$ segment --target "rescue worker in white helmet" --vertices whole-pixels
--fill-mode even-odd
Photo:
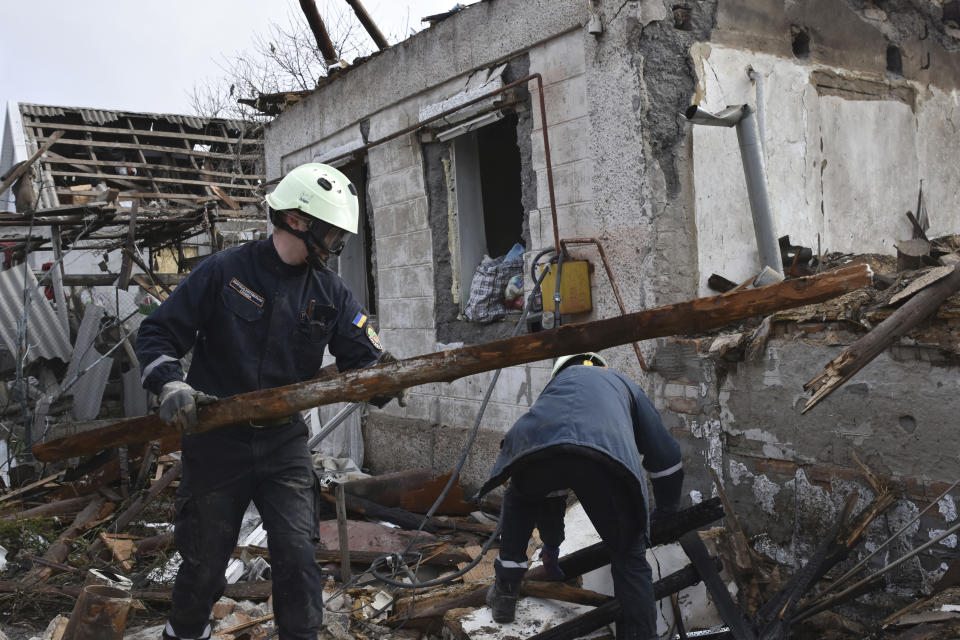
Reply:
[[[486,599],[496,622],[513,622],[521,580],[527,569],[526,545],[535,526],[543,542],[541,557],[548,576],[559,581],[565,577],[559,562],[559,546],[564,538],[564,516],[568,489],[575,493],[610,554],[615,594],[622,605],[622,618],[617,621],[617,640],[647,640],[657,637],[651,570],[645,558],[650,503],[645,480],[650,477],[658,512],[669,513],[679,507],[683,476],[680,447],[666,430],[656,409],[638,386],[625,376],[607,368],[604,358],[595,353],[579,353],[557,358],[550,381],[529,411],[505,435],[494,469],[475,499],[511,478],[502,503],[500,551],[494,563],[495,579]]]
[[[293,169],[266,198],[275,230],[271,237],[209,255],[140,326],[136,346],[144,386],[159,397],[159,417],[181,428],[183,474],[176,498],[175,543],[183,559],[174,587],[171,610],[163,639],[209,639],[211,607],[225,592],[224,571],[235,547],[245,511],[251,501],[256,505],[268,534],[276,620],[282,640],[315,640],[322,621],[322,580],[315,558],[319,498],[311,456],[306,446],[308,429],[299,413],[276,420],[240,423],[196,434],[197,405],[211,397],[225,397],[312,379],[321,367],[325,348],[329,348],[340,371],[368,366],[383,358],[383,347],[366,313],[336,273],[324,267],[329,256],[339,254],[350,235],[358,229],[359,203],[356,189],[342,172],[323,164],[306,164]],[[192,349],[193,355],[185,381],[180,360]],[[382,407],[390,398],[379,398],[376,403]]]

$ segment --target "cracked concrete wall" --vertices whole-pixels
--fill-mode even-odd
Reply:
[[[684,447],[687,493],[693,502],[716,493],[710,469],[723,479],[724,490],[755,549],[777,562],[797,568],[805,563],[838,515],[846,496],[855,490],[859,493],[856,509],[864,508],[876,494],[853,456],[902,492],[893,509],[870,525],[865,542],[848,564],[873,551],[960,476],[954,425],[955,408],[944,400],[958,395],[957,359],[928,346],[903,344],[884,353],[808,414],[800,415],[806,399],[802,386],[858,336],[837,328],[789,333],[777,330],[759,359],[711,357],[712,338],[662,340],[652,362],[657,372],[652,389],[656,405]],[[886,577],[886,589],[849,610],[864,616],[864,606],[881,606],[891,609],[934,583],[956,555],[957,539],[950,537]],[[955,491],[910,527],[904,535],[867,566],[875,570],[941,533],[957,521]]]
[[[886,2],[884,17],[858,2],[757,0],[704,1],[679,4],[662,0],[493,0],[478,4],[353,69],[289,110],[266,130],[268,175],[273,178],[291,166],[381,137],[417,122],[419,108],[457,94],[472,71],[522,57],[543,76],[560,236],[600,239],[629,312],[690,299],[713,270],[739,281],[753,273],[756,258],[740,161],[732,131],[688,129],[679,114],[694,101],[711,109],[735,102],[755,102],[756,90],[744,73],[748,63],[763,77],[764,132],[771,194],[782,232],[813,247],[819,230],[824,250],[883,248],[909,232],[903,212],[915,206],[917,183],[923,178],[934,232],[954,231],[960,211],[958,145],[951,146],[960,113],[953,34],[930,13],[910,14],[906,2]],[[643,373],[629,345],[604,352],[614,364],[645,386],[684,448],[690,497],[708,497],[714,488],[707,467],[718,469],[749,531],[768,555],[795,566],[808,557],[845,493],[857,486],[864,502],[872,493],[844,452],[850,446],[910,490],[893,514],[869,533],[872,545],[958,472],[944,399],[957,391],[955,368],[891,356],[812,414],[800,419],[796,402],[802,384],[835,355],[839,346],[774,340],[762,360],[717,368],[692,340],[644,342],[642,348],[655,373]],[[449,190],[443,147],[409,134],[368,152],[368,188],[374,219],[381,332],[387,346],[401,358],[437,350],[458,334],[441,332],[450,283],[443,273]],[[377,472],[423,466],[446,472],[456,460],[493,373],[413,388],[407,408],[391,405],[364,418],[368,463]],[[549,379],[549,361],[503,371],[463,478],[468,487],[480,484],[496,455],[501,434],[526,410]],[[541,115],[534,92],[520,148],[527,150],[524,203],[531,249],[553,244]],[[594,309],[573,322],[620,314],[595,248],[577,244],[571,255],[593,262]],[[896,582],[903,590],[930,582],[947,546],[904,569]],[[945,501],[941,512],[924,518],[910,535],[922,538],[956,516],[952,501]],[[884,71],[890,44],[902,51],[903,73],[891,78]],[[798,32],[808,34],[810,51],[798,58],[792,48]],[[604,29],[597,35],[586,30],[592,6]],[[914,35],[921,24],[927,38]]]
[[[857,2],[835,3],[818,0],[808,3],[728,3],[720,10],[714,41],[695,44],[692,50],[698,72],[697,104],[711,112],[743,102],[756,107],[762,123],[768,187],[777,235],[790,235],[792,242],[825,251],[895,253],[894,243],[911,237],[911,226],[903,212],[915,209],[921,179],[931,224],[930,237],[956,232],[960,219],[960,146],[955,143],[960,125],[960,38],[923,9],[910,9],[908,2],[884,3],[885,11]],[[759,271],[759,261],[735,131],[699,126],[691,129],[699,265],[698,292],[710,296],[706,281],[715,272],[739,283]],[[791,34],[799,29],[810,35],[810,52],[799,56],[791,50]],[[899,75],[886,70],[886,51],[891,46],[903,52],[903,70]],[[750,67],[760,75],[760,83],[751,82],[746,72]],[[749,4],[768,6],[766,12],[747,12]]]

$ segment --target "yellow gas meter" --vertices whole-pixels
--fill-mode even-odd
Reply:
[[[580,313],[592,310],[592,304],[590,278],[592,266],[588,261],[564,261],[562,265],[560,290],[561,300],[559,313],[563,315]],[[546,267],[549,271],[541,283],[542,303],[543,311],[554,312],[554,302],[553,298],[556,286],[556,264],[544,265],[538,265],[541,272]]]

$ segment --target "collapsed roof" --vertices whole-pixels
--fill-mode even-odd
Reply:
[[[25,159],[52,140],[49,150],[30,167],[14,186],[16,212],[0,213],[0,227],[30,226],[33,210],[33,227],[59,226],[64,247],[80,237],[105,243],[97,248],[121,247],[129,231],[131,214],[136,216],[134,236],[140,246],[178,242],[209,229],[209,224],[225,218],[259,217],[261,198],[257,190],[263,179],[263,143],[261,126],[241,121],[170,114],[155,114],[18,103],[11,103],[7,135],[22,146],[14,151],[14,161]],[[35,233],[30,237],[31,251],[40,248],[48,240]],[[22,232],[4,240],[28,241]],[[103,230],[122,225],[123,229]]]

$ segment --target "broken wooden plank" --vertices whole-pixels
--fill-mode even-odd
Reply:
[[[262,181],[266,179],[264,174],[247,174],[223,171],[218,171],[206,169],[197,169],[191,166],[168,165],[129,161],[95,160],[80,158],[69,158],[50,151],[46,158],[42,159],[41,163],[49,165],[74,165],[120,167],[171,172],[198,174],[204,176],[220,177],[238,180],[245,180]]]
[[[359,0],[346,0],[348,5],[352,7],[359,21],[381,51],[389,48],[389,44],[384,36]]]
[[[129,250],[123,253],[119,278],[117,286],[119,289],[128,290],[132,271],[133,263],[131,257],[135,249],[136,230],[136,226],[139,204],[139,200],[134,200],[132,204],[131,213],[129,217],[128,229],[125,249]]]
[[[76,516],[71,524],[44,553],[43,559],[55,563],[62,563],[68,555],[70,541],[85,530],[89,525],[100,517],[101,510],[106,503],[103,497],[95,497],[89,501],[88,505]],[[25,586],[33,586],[45,581],[54,571],[53,567],[46,566],[32,568],[20,582]]]
[[[211,190],[229,209],[236,210],[240,210],[242,207],[218,185],[212,184],[208,185]],[[255,188],[254,186],[249,188]]]
[[[405,492],[417,490],[433,477],[432,471],[428,468],[421,468],[372,476],[347,482],[344,486],[347,493],[361,498],[367,499],[387,507],[398,507]]]
[[[800,278],[726,295],[697,299],[677,304],[591,322],[565,325],[555,329],[478,345],[428,354],[345,373],[329,378],[247,393],[216,401],[200,410],[196,432],[204,432],[225,425],[280,418],[295,412],[334,402],[357,401],[427,383],[448,381],[483,372],[578,352],[594,351],[651,338],[706,331],[749,317],[827,300],[871,284],[872,272],[868,265],[862,264],[814,276]],[[151,415],[122,421],[100,430],[39,444],[33,447],[33,454],[38,460],[49,461],[88,454],[122,444],[141,442],[176,433],[176,428]]]
[[[41,479],[0,496],[0,503],[5,502],[15,497],[18,497],[45,485],[50,482],[58,479],[64,474],[64,470],[53,474],[52,474]]]
[[[316,42],[325,62],[329,67],[341,61],[339,57],[314,1],[316,0],[300,0],[301,9],[315,38]]]
[[[923,289],[951,274],[954,267],[946,266],[932,268],[928,271],[918,278],[914,280],[905,288],[894,295],[887,303],[888,306],[893,306],[906,299]]]
[[[36,161],[55,143],[65,134],[64,130],[58,129],[45,139],[43,143],[27,160],[20,164],[10,172],[0,185],[0,195],[4,192],[25,173],[29,170]]]
[[[425,631],[438,631],[444,612],[457,608],[472,608],[484,606],[486,592],[493,581],[492,577],[479,581],[414,595],[396,600],[392,616],[383,622],[388,627],[399,626],[413,628]],[[599,606],[611,601],[610,596],[592,591],[570,586],[561,582],[554,582],[525,580],[521,585],[520,591],[522,596],[543,598],[593,606]]]
[[[352,576],[350,561],[350,545],[347,525],[346,506],[346,501],[343,484],[338,484],[336,488],[335,498],[338,538],[339,549],[340,553],[340,573],[341,581],[345,584],[349,582]]]
[[[621,605],[619,601],[614,599],[602,604],[592,611],[583,615],[555,626],[539,634],[530,637],[529,640],[574,640],[615,621],[621,612]],[[700,576],[692,566],[688,566],[653,583],[654,600],[659,600],[683,589],[697,584],[700,580]]]
[[[59,516],[78,513],[85,506],[89,503],[90,499],[87,495],[78,497],[60,500],[33,507],[16,513],[4,514],[2,520],[18,520],[37,517],[46,517]]]
[[[394,523],[407,529],[418,529],[424,517],[398,508],[384,507],[373,502],[354,496],[344,494],[344,502],[346,509],[359,515]],[[320,493],[321,497],[335,506],[337,502],[336,498],[327,493]],[[423,527],[423,531],[432,532],[437,530],[428,523]]]
[[[814,393],[800,413],[806,413],[848,380],[898,339],[933,314],[945,299],[960,290],[960,267],[954,264],[952,273],[914,295],[911,299],[868,333],[842,352],[838,357],[826,365],[825,370],[804,385],[804,390]]]
[[[180,477],[182,470],[182,463],[178,460],[163,475],[160,479],[154,482],[149,491],[138,496],[127,509],[122,512],[108,529],[108,533],[115,534],[120,532],[130,524],[136,516],[175,480]],[[93,556],[103,548],[103,543],[99,540],[93,543],[88,550],[88,555]]]
[[[715,497],[701,503],[682,510],[651,523],[650,539],[651,547],[676,541],[682,535],[688,531],[698,529],[724,517],[724,511],[719,497]],[[559,559],[559,566],[569,580],[604,566],[610,563],[609,553],[601,542],[576,551]],[[533,580],[546,578],[546,570],[540,566],[527,571],[526,578]]]

